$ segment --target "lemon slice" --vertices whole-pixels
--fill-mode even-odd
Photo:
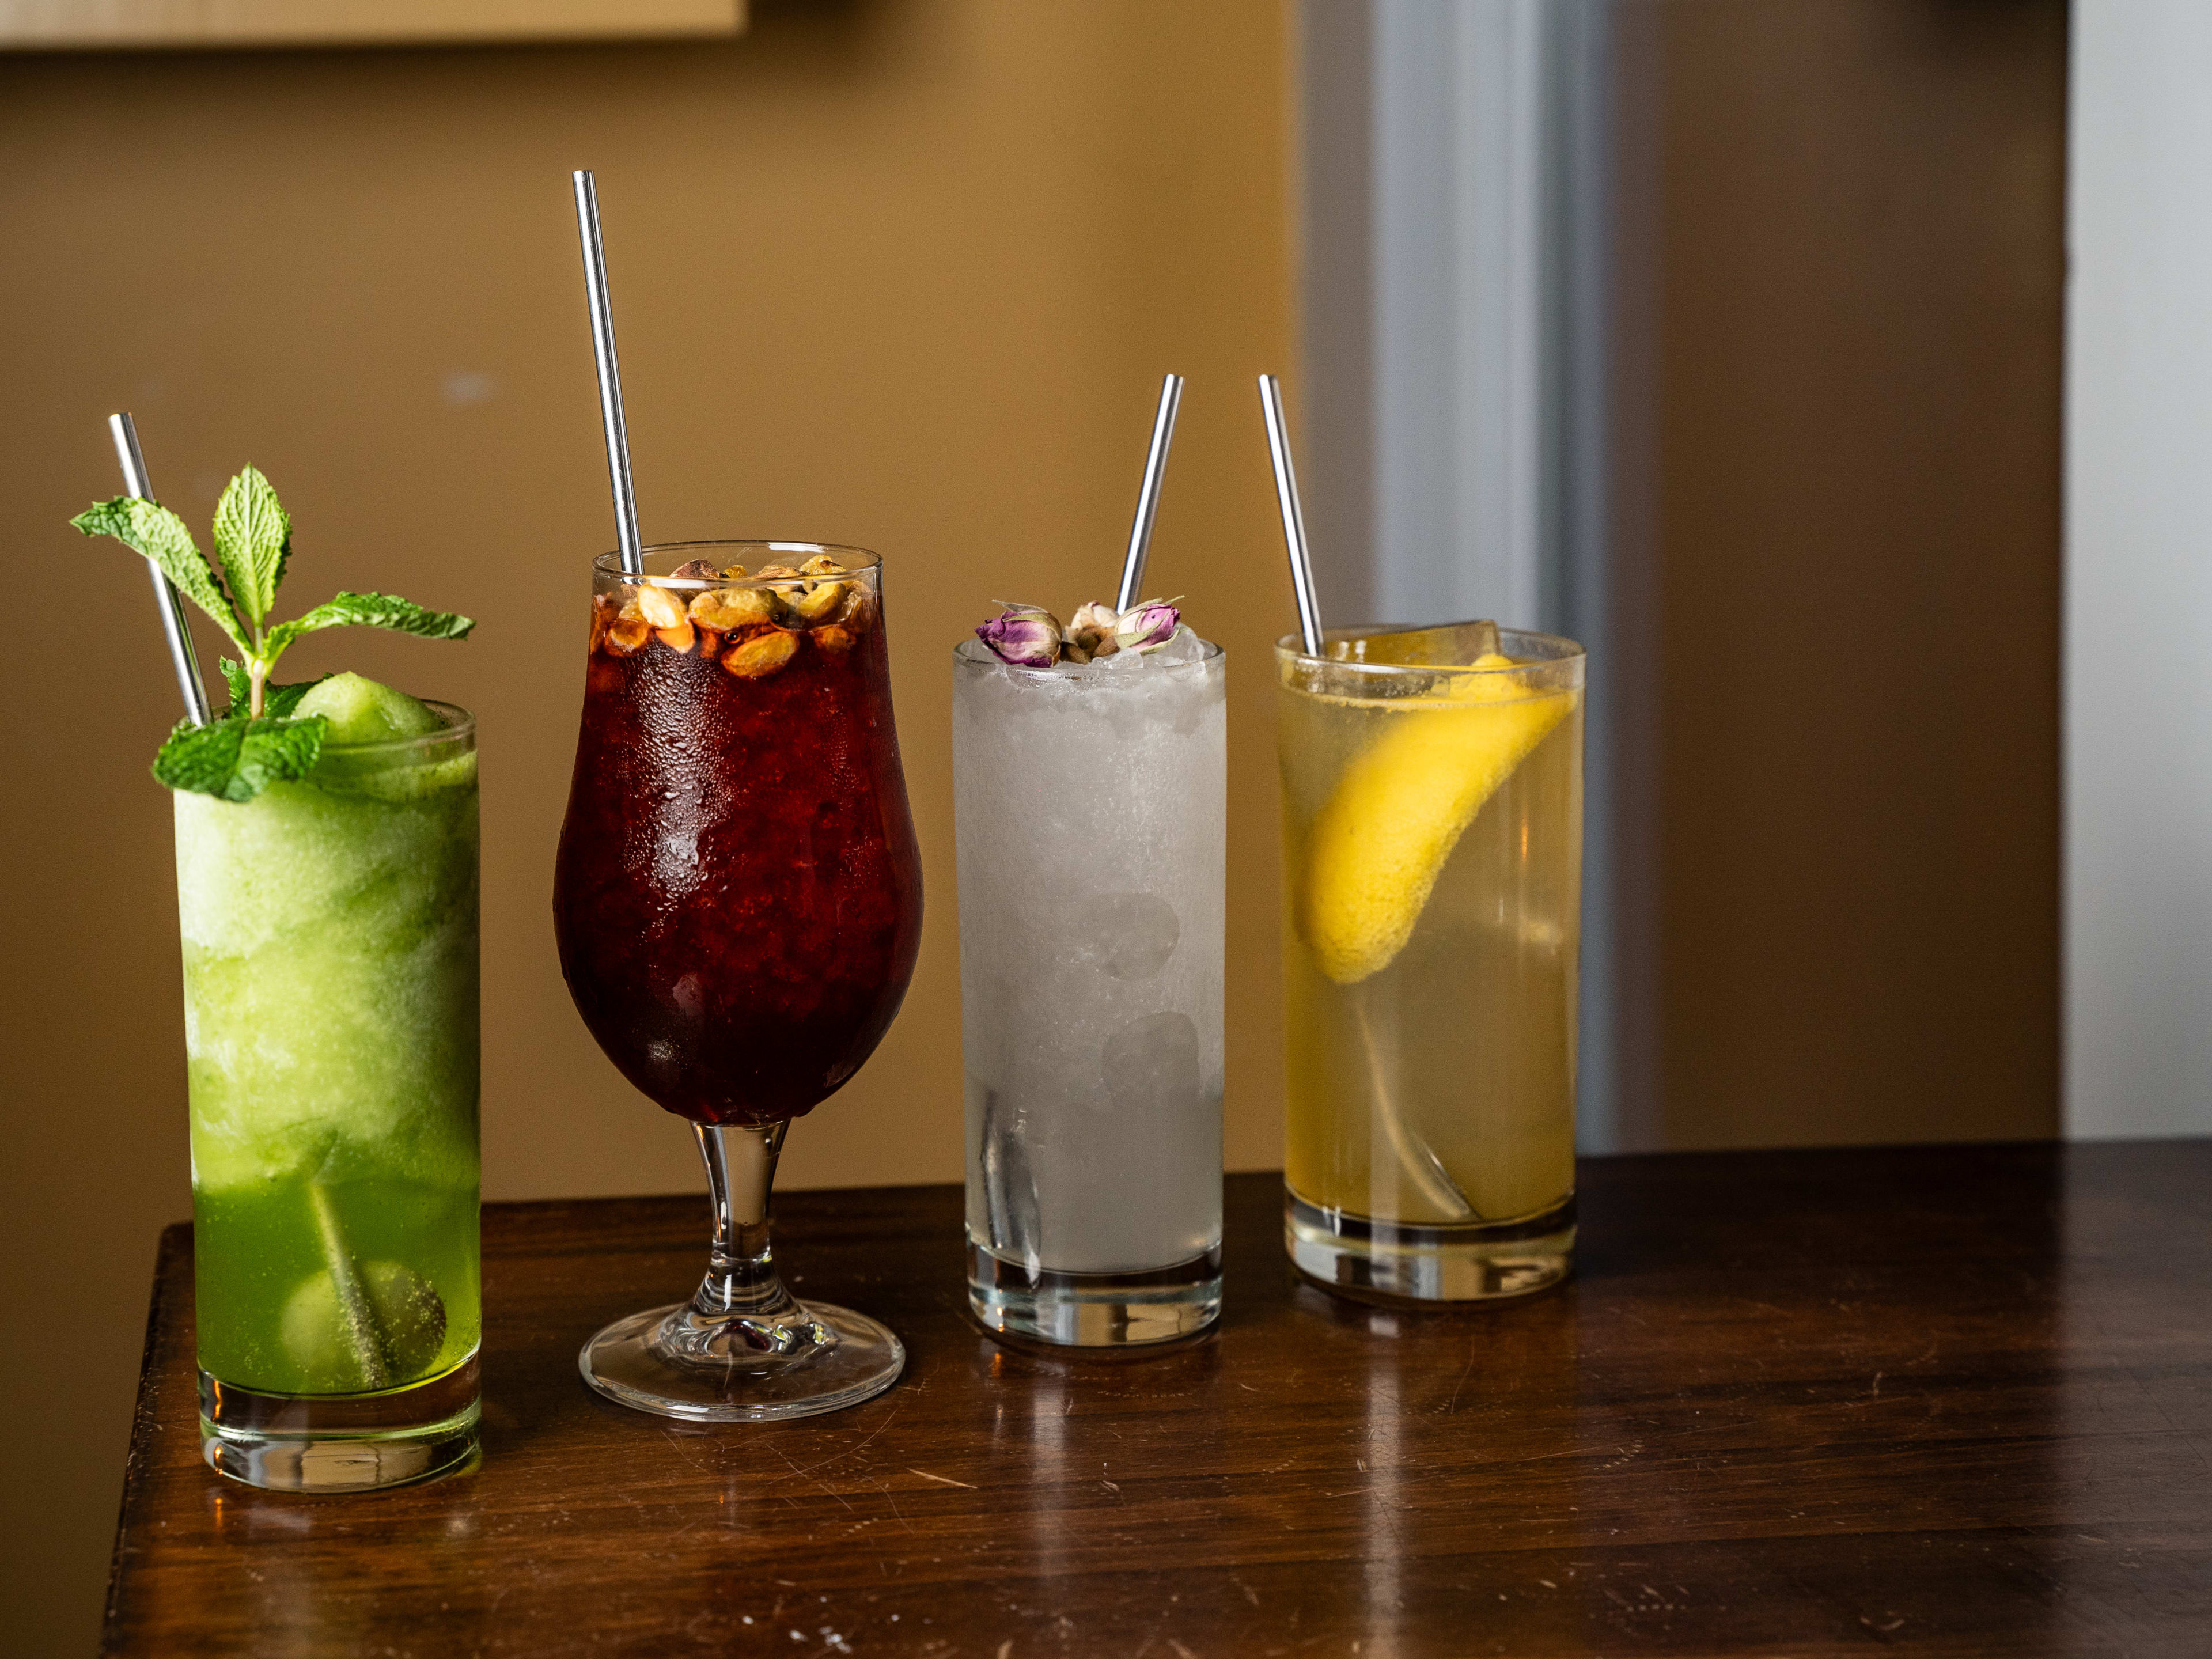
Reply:
[[[1364,980],[1389,964],[1408,940],[1444,864],[1481,807],[1576,705],[1572,691],[1534,692],[1504,676],[1457,675],[1444,694],[1389,704],[1389,728],[1347,767],[1313,826],[1303,889],[1301,931],[1328,979],[1346,986]],[[1486,653],[1471,665],[1479,668],[1515,667],[1510,657]]]

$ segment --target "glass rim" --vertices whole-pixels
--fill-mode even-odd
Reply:
[[[1480,667],[1472,664],[1419,664],[1375,662],[1313,653],[1305,651],[1302,635],[1294,632],[1283,635],[1274,642],[1278,659],[1331,669],[1370,673],[1379,676],[1493,675],[1524,674],[1588,659],[1587,647],[1570,638],[1538,630],[1495,624],[1500,635],[1539,641],[1565,647],[1555,655],[1502,666]],[[1324,644],[1337,640],[1375,638],[1471,625],[1486,618],[1473,618],[1453,622],[1328,629],[1323,631]]]
[[[978,638],[959,640],[952,648],[956,664],[987,668],[998,667],[1030,678],[1056,683],[1102,683],[1062,674],[1057,671],[1063,666],[1085,666],[1089,665],[1056,665],[1043,666],[1009,663],[1001,659]],[[1207,653],[1194,661],[1173,662],[1163,665],[1170,669],[1203,668],[1225,657],[1225,648],[1218,643],[1194,635]],[[971,647],[981,654],[969,655]]]
[[[342,754],[347,756],[374,756],[383,754],[403,754],[411,750],[427,748],[464,737],[473,739],[477,726],[476,717],[469,711],[450,702],[428,698],[417,700],[447,722],[438,730],[412,735],[351,742],[329,741],[322,745],[318,754]]]
[[[644,557],[704,550],[743,549],[810,557],[825,556],[836,559],[847,576],[881,572],[882,556],[872,550],[851,545],[822,542],[752,538],[703,538],[644,545],[640,551]],[[801,580],[823,580],[805,577],[680,577],[647,573],[635,576],[623,568],[619,550],[596,554],[591,562],[594,574],[657,586],[689,591],[757,587]]]

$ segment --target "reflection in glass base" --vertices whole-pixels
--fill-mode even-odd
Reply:
[[[1481,1301],[1529,1295],[1561,1281],[1571,1269],[1576,1235],[1574,1196],[1536,1215],[1504,1223],[1427,1225],[1372,1220],[1312,1205],[1285,1187],[1285,1247],[1299,1272],[1328,1290],[1356,1298],[1389,1303]]]
[[[479,1403],[479,1363],[473,1354],[464,1364],[440,1376],[402,1389],[353,1395],[295,1395],[264,1393],[221,1382],[203,1370],[198,1373],[203,1457],[210,1468],[245,1484],[274,1491],[333,1493],[373,1490],[422,1480],[455,1470],[476,1454]]]
[[[1096,1347],[1132,1346],[1170,1341],[1201,1332],[1218,1317],[1221,1303],[1221,1253],[1219,1246],[1188,1261],[1147,1273],[1069,1273],[1037,1269],[1006,1261],[970,1240],[969,1302],[977,1319],[992,1333],[1058,1346]]]
[[[825,1304],[792,1304],[788,1314],[772,1318],[702,1316],[686,1303],[630,1316],[602,1329],[580,1351],[578,1364],[586,1383],[608,1399],[643,1412],[696,1421],[749,1421],[785,1419],[836,1411],[871,1399],[896,1382],[906,1363],[903,1346],[886,1327],[863,1315]]]

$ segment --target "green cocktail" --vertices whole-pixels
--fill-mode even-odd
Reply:
[[[363,725],[334,706],[368,685],[343,676],[307,695],[298,712],[332,718],[317,765],[306,780],[274,782],[245,804],[179,791],[174,799],[189,1064],[199,1353],[208,1432],[258,1443],[289,1401],[342,1407],[345,1427],[407,1443],[349,1446],[333,1474],[370,1473],[398,1457],[406,1474],[426,1474],[434,1454],[412,1443],[426,1425],[459,1440],[476,1418],[474,1358],[480,1339],[478,1267],[478,821],[474,725],[463,711],[381,696],[426,731],[349,743]]]
[[[179,791],[174,799],[185,988],[201,1364],[220,1382],[270,1394],[336,1395],[416,1384],[465,1364],[478,1346],[478,820],[473,724],[459,710],[424,711],[439,722],[423,735],[346,744],[333,729],[308,780],[275,783],[243,805]]]
[[[211,1468],[252,1485],[295,1490],[354,1491],[422,1479],[471,1455],[478,1412],[479,978],[477,775],[473,719],[349,674],[279,687],[270,673],[291,642],[327,627],[374,626],[433,639],[465,638],[474,623],[387,594],[343,592],[286,623],[270,614],[291,554],[291,525],[266,479],[249,467],[224,492],[214,523],[218,568],[175,514],[142,497],[118,497],[78,516],[76,528],[125,542],[225,631],[243,659],[222,662],[232,706],[218,717],[207,707],[179,628],[171,638],[189,714],[161,746],[153,772],[173,792],[184,963],[203,1455]]]

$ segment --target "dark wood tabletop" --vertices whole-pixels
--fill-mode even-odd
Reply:
[[[687,1293],[704,1262],[704,1197],[488,1206],[483,1458],[471,1472],[381,1495],[312,1498],[256,1492],[213,1476],[197,1455],[189,1229],[163,1237],[107,1616],[106,1650],[125,1654],[954,1656],[1644,1655],[2212,1656],[2212,1141],[1662,1156],[1585,1161],[1579,1275],[1559,1291],[1516,1304],[1432,1315],[1342,1302],[1294,1279],[1281,1256],[1277,1179],[1230,1179],[1225,1319],[1195,1345],[1120,1362],[1011,1351],[964,1316],[959,1192],[947,1187],[794,1194],[779,1201],[779,1252],[798,1288],[884,1317],[910,1345],[906,1377],[884,1397],[844,1413],[781,1425],[689,1426],[633,1413],[588,1394],[574,1368],[579,1344],[611,1317]]]

